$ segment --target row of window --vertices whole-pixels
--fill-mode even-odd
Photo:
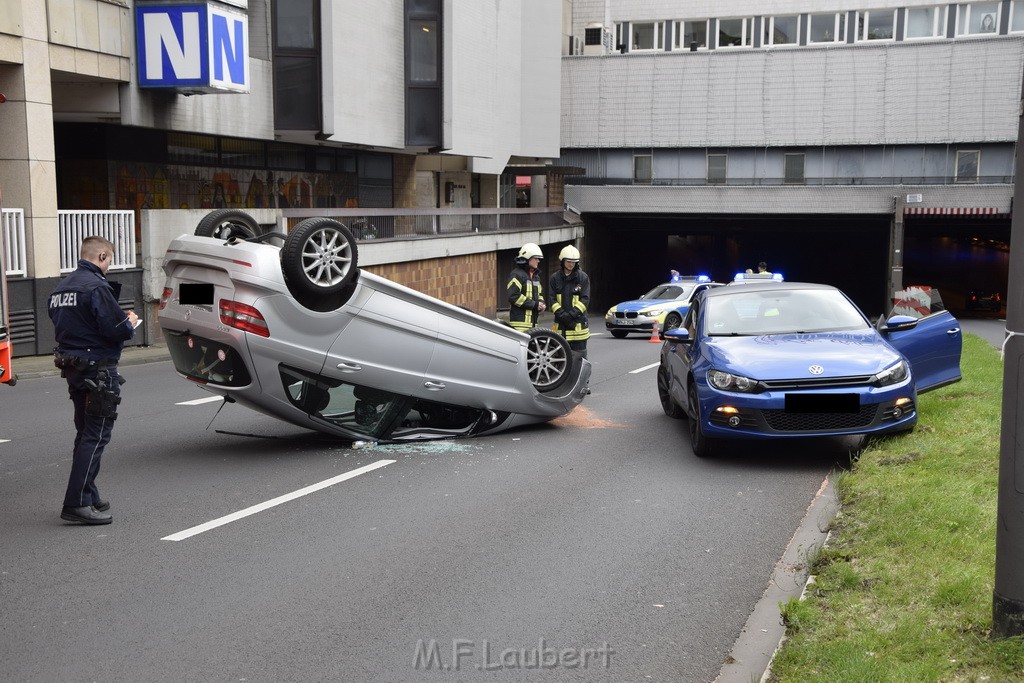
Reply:
[[[973,183],[979,180],[980,150],[957,150],[955,183]],[[724,153],[707,153],[706,158],[706,184],[726,184],[728,177],[728,155]],[[805,153],[784,153],[784,183],[789,184],[803,184],[805,180]],[[639,184],[649,184],[653,182],[652,164],[653,158],[651,154],[633,154],[633,181]]]
[[[1004,28],[1002,2],[993,1],[894,9],[864,10],[860,11],[696,19],[661,21],[620,22],[615,24],[615,44],[622,51],[664,51],[667,44],[671,50],[693,50],[805,45],[875,41],[942,39],[949,37],[1024,32],[1024,0],[1010,2]],[[596,44],[590,34],[595,29],[587,29],[586,44]],[[760,25],[760,37],[754,34]]]

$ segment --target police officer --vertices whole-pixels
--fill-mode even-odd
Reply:
[[[110,524],[109,502],[101,499],[95,482],[104,448],[110,440],[122,383],[117,366],[125,341],[132,339],[139,319],[133,311],[124,313],[117,302],[121,284],[108,281],[106,277],[114,252],[114,244],[100,236],[89,236],[82,241],[77,269],[61,281],[49,298],[48,311],[55,328],[55,364],[62,369],[74,407],[75,438],[71,471],[61,514],[61,519],[84,524]]]
[[[580,253],[576,247],[567,244],[559,253],[560,269],[550,276],[548,295],[551,309],[555,317],[555,329],[566,338],[571,349],[587,358],[587,341],[590,335],[587,313],[590,301],[590,283],[588,275],[579,268]]]
[[[542,292],[542,285],[538,270],[540,261],[543,255],[539,247],[533,243],[525,243],[514,260],[516,264],[512,271],[507,287],[507,294],[510,305],[509,321],[513,328],[524,331],[536,326],[540,314],[547,309]]]

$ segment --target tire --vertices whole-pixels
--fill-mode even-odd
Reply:
[[[323,217],[304,219],[289,233],[281,250],[281,267],[290,291],[300,302],[314,301],[321,297],[330,297],[343,291],[353,282],[358,272],[358,255],[356,242],[350,230],[338,221]]]
[[[669,377],[667,369],[664,365],[660,365],[657,374],[657,385],[659,398],[664,412],[668,416],[674,419],[684,419],[686,416],[686,412],[674,399],[671,395],[669,389]]]
[[[716,440],[706,436],[703,431],[699,405],[696,389],[691,382],[688,393],[690,408],[689,433],[690,435],[691,447],[695,456],[702,458],[711,456],[715,450]]]
[[[622,339],[627,338],[628,332],[621,330],[610,330],[611,334],[614,338],[618,339]]]
[[[530,338],[527,355],[527,369],[531,383],[538,392],[549,393],[562,386],[572,373],[573,356],[568,343],[562,336],[549,329],[533,328],[528,331]]]
[[[194,235],[227,240],[233,237],[244,240],[257,237],[263,233],[261,226],[246,212],[234,209],[218,209],[210,212],[200,221],[195,230]]]
[[[682,323],[682,316],[677,312],[670,312],[665,319],[663,331],[666,331],[679,328]]]

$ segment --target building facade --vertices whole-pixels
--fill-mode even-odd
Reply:
[[[1024,57],[1024,2],[1017,0],[960,3],[800,0],[671,3],[655,0],[577,0],[573,6],[573,54],[562,59],[562,163],[585,168],[585,176],[567,178],[566,201],[584,214],[590,242],[618,240],[626,228],[655,236],[652,247],[669,245],[670,258],[702,266],[691,254],[701,252],[726,277],[762,259],[801,279],[831,281],[857,291],[862,300],[879,301],[906,279],[942,276],[927,265],[937,257],[949,260],[952,292],[963,275],[956,267],[993,274],[976,282],[1005,292],[1014,162]],[[856,273],[836,278],[845,262],[864,265]],[[991,245],[999,254],[975,252],[970,240]],[[963,250],[942,248],[942,239],[964,245]],[[859,283],[866,269],[876,286]],[[954,292],[954,303],[968,292]]]
[[[11,311],[33,347],[48,350],[44,299],[61,273],[61,211],[123,209],[140,217],[148,209],[274,208],[426,208],[515,207],[516,167],[542,168],[559,154],[560,57],[568,51],[567,2],[478,0],[202,0],[186,3],[151,0],[0,0],[0,131],[0,187],[4,209],[18,209],[24,254],[23,275],[13,282]],[[396,228],[415,234],[415,220]],[[136,221],[136,239],[144,233]]]

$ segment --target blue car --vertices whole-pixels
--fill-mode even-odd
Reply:
[[[664,332],[657,378],[659,397],[665,414],[676,419],[688,418],[692,450],[700,458],[711,454],[726,440],[882,434],[912,430],[917,422],[917,394],[959,381],[962,335],[958,321],[945,309],[893,316],[873,326],[855,304],[838,289],[823,284],[751,282],[740,287],[711,288],[694,299],[682,327]]]

